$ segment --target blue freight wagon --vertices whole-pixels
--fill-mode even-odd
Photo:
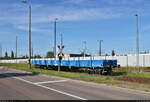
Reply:
[[[61,66],[65,66],[65,67],[69,66],[70,63],[69,60],[62,60],[61,62]]]
[[[88,60],[83,60],[77,59],[79,60],[61,60],[61,66],[68,67],[83,68],[84,68],[90,73],[91,71],[98,72],[102,74],[109,73],[113,70],[111,69],[117,66],[117,60],[96,60],[92,59]],[[32,59],[32,64],[38,66],[43,67],[54,66],[58,66],[59,64],[59,60],[45,59]]]

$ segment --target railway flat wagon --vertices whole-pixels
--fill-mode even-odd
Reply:
[[[61,66],[68,67],[70,65],[70,61],[68,60],[62,60],[61,62]]]
[[[80,67],[80,63],[79,60],[69,60],[69,65],[70,67],[74,67],[79,68]]]
[[[111,69],[117,66],[117,60],[91,60],[93,59],[87,60],[83,60],[77,59],[79,60],[61,60],[61,66],[64,67],[74,67],[78,69],[79,68],[84,68],[87,72],[88,70],[88,73],[94,72],[98,73],[97,72],[101,74],[107,74],[111,72],[113,70]],[[32,59],[32,64],[36,66],[45,67],[54,66],[58,66],[59,64],[59,60],[49,59]]]
[[[89,68],[93,66],[91,66],[90,67],[91,63],[92,60],[79,60],[80,66],[81,67],[85,68]]]

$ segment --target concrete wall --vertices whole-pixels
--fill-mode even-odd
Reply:
[[[118,56],[107,56],[104,58],[104,56],[102,57],[96,57],[96,59],[104,59],[108,60],[106,59],[117,59],[119,65],[120,64],[122,66],[136,66],[136,55],[134,54],[130,55]],[[141,66],[145,67],[150,66],[150,54],[140,54],[139,57],[139,66]]]
[[[14,59],[12,60],[0,60],[0,63],[28,63],[28,59],[16,59],[18,60]]]
[[[68,60],[80,60],[78,59],[83,60],[85,60],[96,59],[94,60],[99,59],[107,59],[105,60],[110,59],[115,59],[117,60],[119,65],[124,66],[136,66],[136,55],[134,54],[130,55],[118,56],[101,56],[87,57],[70,57],[72,58],[68,57],[63,58],[66,60],[70,59]],[[139,57],[139,65],[142,66],[150,66],[150,54],[140,54]],[[15,59],[13,60],[0,60],[0,63],[28,63],[28,59],[19,59],[15,60]],[[40,58],[43,59],[51,59],[49,58]],[[54,58],[53,59],[54,61]]]

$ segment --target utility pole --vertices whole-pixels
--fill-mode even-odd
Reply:
[[[2,58],[2,44],[0,42],[0,58]]]
[[[101,44],[103,40],[98,40],[99,44],[99,56],[103,55],[102,54],[101,48]]]
[[[61,45],[60,43],[61,47],[64,46],[63,43],[63,35],[61,33]],[[62,47],[60,52],[62,55],[62,52],[63,48]]]
[[[18,41],[17,43],[18,37],[16,35],[16,64],[17,62],[17,45]]]
[[[139,37],[138,24],[138,14],[134,15],[136,16],[136,65],[137,69],[139,69],[140,72],[139,63]]]
[[[61,62],[62,59],[64,55],[62,52],[64,47],[63,42],[63,38],[61,33],[61,42],[60,46],[58,45],[59,50],[58,57],[59,59],[58,72],[60,72]]]
[[[62,47],[61,49],[63,41],[62,38],[62,34],[61,35],[60,34],[61,40],[60,44],[61,42],[60,47],[61,45],[60,50],[60,54],[62,54]],[[58,72],[60,72],[61,62],[62,58],[61,60],[60,58],[58,68]]]
[[[31,5],[29,5],[29,69],[31,69]]]
[[[34,57],[33,52],[33,44],[32,47],[32,59]]]
[[[54,55],[56,61],[56,22],[58,19],[59,18],[55,18],[54,25]]]
[[[33,44],[32,42],[31,51],[31,58],[33,58]]]
[[[61,33],[61,47],[63,44],[63,35]]]
[[[84,58],[86,55],[86,41],[83,41],[84,47],[84,51],[83,49]]]
[[[31,5],[28,0],[28,3],[27,0],[22,0],[22,3],[28,4],[29,8],[29,55],[28,62],[29,60],[28,65],[29,63],[28,68],[31,69]]]

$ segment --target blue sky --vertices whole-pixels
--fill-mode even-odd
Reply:
[[[136,34],[136,17],[134,16],[136,13],[139,14],[139,23],[140,45],[140,51],[149,50],[150,48],[149,44],[150,32],[150,12],[149,14],[150,6],[150,0],[30,0],[32,7],[32,44],[34,48],[34,53],[44,55],[49,50],[53,50],[54,26],[54,19],[58,17],[57,26],[57,44],[61,43],[60,42],[60,34],[63,34],[65,48],[63,53],[79,53],[83,48],[83,41],[87,41],[87,52],[96,55],[98,52],[98,40],[103,40],[102,47],[103,53],[110,53],[113,48],[117,54],[130,53],[135,53],[136,44],[135,40]],[[21,4],[21,0],[0,0],[0,42],[3,47],[3,55],[6,50],[10,53],[11,49],[15,51],[15,39],[18,35],[18,52],[20,56],[23,55],[28,54],[28,6],[22,3]]]

